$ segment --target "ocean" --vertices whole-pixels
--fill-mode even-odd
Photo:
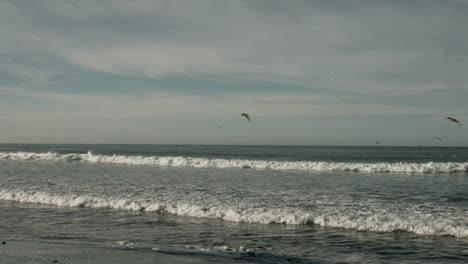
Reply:
[[[428,147],[331,147],[283,146],[152,145],[0,144],[0,239],[79,244],[113,248],[125,248],[179,255],[213,256],[264,263],[468,263],[468,148]]]

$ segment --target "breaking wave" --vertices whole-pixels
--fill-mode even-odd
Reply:
[[[130,199],[111,197],[100,197],[81,195],[67,195],[51,194],[39,191],[5,190],[0,190],[0,200],[50,205],[62,207],[81,207],[111,209],[151,212],[181,216],[215,219],[233,222],[272,224],[315,224],[323,226],[358,230],[362,231],[385,232],[401,231],[410,232],[422,235],[442,236],[446,235],[458,237],[468,237],[468,222],[463,214],[440,216],[429,214],[417,214],[410,211],[392,212],[385,210],[359,211],[354,209],[336,208],[325,210],[311,211],[287,208],[255,208],[243,206],[203,205],[186,202],[162,202],[146,200]]]
[[[179,156],[137,156],[115,155],[97,155],[90,152],[83,154],[61,154],[53,152],[42,153],[22,152],[4,152],[0,154],[0,160],[24,160],[39,161],[43,160],[52,161],[79,162],[117,164],[138,165],[145,165],[161,167],[182,167],[205,168],[245,168],[275,170],[328,171],[348,171],[371,172],[394,172],[417,173],[443,173],[468,172],[468,162],[431,162],[421,163],[399,162],[387,163],[389,162],[371,163],[345,162],[305,161],[289,161],[255,160],[187,157]]]

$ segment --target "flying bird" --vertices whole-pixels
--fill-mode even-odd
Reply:
[[[242,113],[241,116],[244,116],[250,123],[251,120],[250,115],[247,113]]]
[[[434,137],[435,139],[442,140],[442,138],[440,137]]]
[[[460,127],[461,125],[460,121],[454,118],[450,117],[446,117],[445,119],[447,119],[452,122],[457,123]]]
[[[376,141],[376,144],[380,144],[380,142],[378,141]]]

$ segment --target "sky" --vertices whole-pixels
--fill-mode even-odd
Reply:
[[[1,0],[0,5],[0,143],[93,143],[160,144],[361,145],[409,146],[468,146],[468,33],[468,0],[433,1],[429,0],[348,1],[322,0],[313,1],[247,0],[152,1],[148,0]],[[462,121],[461,128],[447,119],[447,115]],[[253,122],[248,122],[240,113],[250,113]]]

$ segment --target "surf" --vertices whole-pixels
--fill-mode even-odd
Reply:
[[[222,205],[193,203],[189,201],[163,201],[133,198],[126,198],[85,195],[61,194],[53,194],[42,191],[8,190],[3,189],[0,193],[0,200],[23,203],[50,205],[60,207],[74,207],[131,211],[138,211],[150,213],[167,214],[178,216],[212,219],[217,219],[230,222],[268,224],[286,224],[293,225],[312,224],[329,227],[376,232],[390,232],[401,231],[413,233],[420,235],[441,236],[451,236],[463,238],[468,237],[468,227],[462,214],[440,216],[429,214],[420,214],[409,211],[391,211],[379,209],[359,210],[336,207],[319,210],[312,210],[288,208],[250,207],[242,204],[236,205]]]
[[[128,155],[103,155],[95,154],[90,151],[86,153],[77,153],[63,154],[52,152],[37,153],[29,152],[4,152],[0,153],[0,160],[35,161],[72,162],[94,163],[150,166],[163,167],[209,168],[216,168],[220,169],[227,168],[253,169],[266,170],[289,170],[312,171],[343,171],[366,172],[387,172],[410,173],[468,173],[468,162],[423,162],[419,163],[413,162],[377,162],[373,163],[359,162],[340,162],[318,161],[286,161],[264,160],[234,159],[193,157],[179,156],[150,156]]]

